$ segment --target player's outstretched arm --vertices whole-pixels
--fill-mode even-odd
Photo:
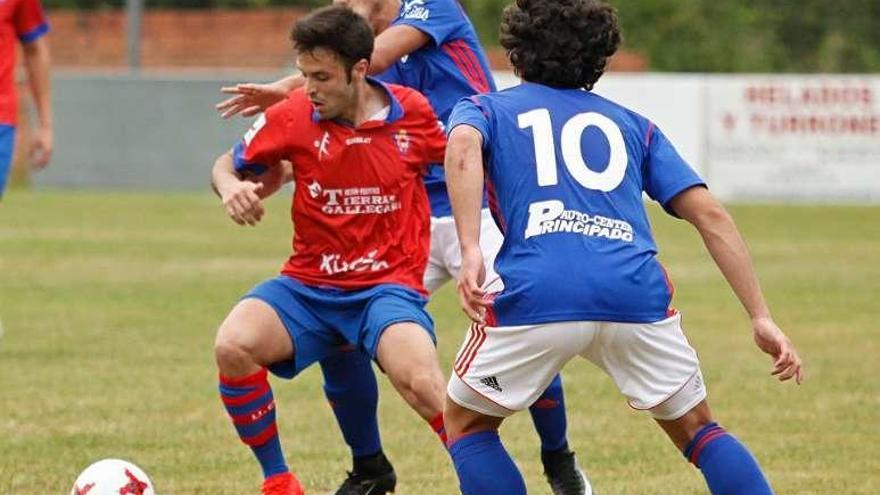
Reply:
[[[264,84],[256,83],[243,83],[221,88],[221,92],[232,96],[216,105],[216,109],[224,119],[239,115],[246,117],[252,117],[284,99],[288,93],[304,85],[306,81],[301,75],[291,75],[273,82]],[[381,33],[375,40],[375,45],[368,71],[368,75],[375,75],[385,71],[400,58],[422,47],[429,41],[429,37],[421,31],[410,26],[392,26]]]
[[[783,381],[793,378],[799,385],[803,379],[802,362],[793,344],[774,322],[764,298],[746,244],[737,229],[731,216],[706,188],[700,187],[692,187],[673,198],[669,205],[675,213],[695,226],[702,238],[709,252],[725,278],[747,311],[751,319],[754,339],[759,348],[774,358],[774,366],[771,373]]]
[[[240,225],[256,225],[261,219],[265,212],[261,202],[260,194],[265,187],[263,183],[248,181],[241,178],[235,170],[232,154],[228,151],[217,159],[212,170],[212,188],[221,199],[224,208],[231,219]]]
[[[459,125],[453,129],[449,136],[446,151],[445,164],[447,185],[459,240],[462,258],[458,284],[458,292],[460,303],[465,313],[475,322],[485,323],[485,308],[490,304],[484,299],[485,293],[481,288],[485,278],[485,267],[479,242],[484,179],[482,149],[482,134],[470,125]]]

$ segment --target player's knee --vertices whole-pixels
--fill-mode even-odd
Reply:
[[[215,360],[222,373],[227,374],[234,374],[243,369],[251,368],[254,364],[254,362],[252,350],[242,343],[231,337],[221,329],[215,341],[214,350]]]
[[[442,405],[443,398],[445,397],[444,388],[444,384],[441,376],[426,368],[415,371],[407,379],[405,385],[406,389],[420,402],[424,404],[433,404]]]

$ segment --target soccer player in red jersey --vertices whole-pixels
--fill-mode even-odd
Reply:
[[[367,19],[376,34],[375,45],[368,73],[387,83],[400,84],[417,90],[426,96],[441,121],[447,123],[453,107],[460,99],[496,90],[486,53],[468,16],[457,0],[333,0],[348,5]],[[396,476],[392,465],[383,452],[377,417],[378,389],[370,362],[357,353],[340,352],[319,362],[324,378],[324,390],[344,437],[352,452],[353,467],[335,495],[382,495],[393,490]],[[540,440],[540,454],[546,478],[554,495],[590,495],[590,484],[568,444],[564,394],[561,377],[557,375],[529,409]],[[442,163],[430,165],[424,180],[431,208],[431,251],[425,273],[425,287],[432,294],[450,280],[458,278],[461,261]],[[284,98],[287,93],[303,83],[301,76],[293,75],[269,84],[240,84],[222,90],[235,95],[217,106],[224,118],[239,114],[251,117]],[[498,280],[493,265],[503,240],[502,234],[491,220],[489,195],[485,193],[483,203],[483,229],[480,236],[488,281]]]
[[[376,360],[405,400],[445,441],[441,414],[444,397],[444,379],[436,358],[432,320],[424,308],[427,293],[422,282],[429,250],[430,228],[428,199],[421,179],[427,164],[442,160],[446,140],[428,101],[415,90],[383,83],[366,76],[374,41],[368,22],[344,5],[319,9],[296,23],[291,37],[298,51],[297,63],[307,83],[259,118],[240,143],[214,163],[213,185],[231,219],[242,225],[256,225],[264,214],[261,200],[279,189],[285,181],[296,181],[291,213],[294,225],[293,252],[279,276],[256,286],[235,306],[218,330],[215,346],[221,397],[243,442],[251,447],[264,472],[264,494],[302,494],[302,488],[285,463],[275,420],[275,405],[266,370],[287,379],[346,345]]]
[[[48,31],[48,24],[39,0],[0,0],[0,199],[3,194],[11,167],[15,137],[15,128],[17,113],[17,95],[15,89],[14,75],[16,60],[16,39],[22,44],[29,84],[36,104],[39,121],[39,125],[31,147],[32,164],[41,169],[48,163],[53,146],[52,115],[50,103],[49,58],[49,50],[45,35]]]

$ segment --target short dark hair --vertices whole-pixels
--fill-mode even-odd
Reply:
[[[327,49],[337,54],[348,72],[359,61],[363,59],[370,61],[374,46],[374,36],[371,28],[365,19],[347,6],[340,3],[317,9],[306,16],[296,21],[290,35],[296,49],[300,52],[309,52],[319,48]]]
[[[615,53],[622,39],[615,9],[600,0],[517,0],[504,10],[501,27],[500,40],[517,74],[525,80],[554,87],[591,89],[604,72],[609,57]]]

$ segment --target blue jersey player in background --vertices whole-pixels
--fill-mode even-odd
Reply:
[[[368,19],[377,35],[369,72],[381,80],[414,88],[427,97],[442,123],[447,122],[454,106],[462,97],[489,92],[496,89],[486,56],[472,24],[459,3],[454,0],[343,0],[336,3],[345,3]],[[395,487],[395,472],[382,450],[376,415],[378,396],[375,376],[368,360],[354,352],[341,352],[320,362],[325,382],[325,390],[344,436],[353,453],[353,471],[336,494],[385,493]],[[589,482],[568,447],[564,397],[561,380],[557,374],[531,405],[530,411],[541,442],[541,456],[548,481],[555,495],[587,495],[591,493]],[[459,274],[461,259],[442,164],[430,165],[424,180],[431,206],[431,252],[424,279],[425,287],[432,293]],[[302,84],[300,76],[292,76],[270,84],[241,84],[223,91],[236,95],[217,106],[225,118],[240,113],[246,116],[254,115],[286,96],[288,92]],[[493,262],[502,241],[501,234],[492,222],[485,196],[481,196],[481,214],[484,219],[481,235],[483,252],[490,280],[494,279]],[[442,417],[434,427],[442,428]]]
[[[719,268],[751,318],[754,339],[759,348],[773,358],[772,374],[783,380],[802,381],[801,361],[792,343],[775,324],[766,305],[745,244],[731,218],[661,132],[649,120],[590,91],[621,40],[614,9],[597,0],[518,0],[504,12],[501,41],[524,84],[509,90],[466,98],[456,106],[450,119],[445,170],[462,252],[462,270],[458,288],[462,307],[474,322],[457,358],[448,387],[445,418],[450,450],[464,495],[525,495],[525,483],[496,433],[503,419],[529,406],[566,363],[579,355],[608,373],[632,407],[648,411],[686,458],[701,470],[712,494],[762,495],[773,493],[759,466],[746,447],[712,420],[697,356],[682,332],[680,314],[670,306],[673,289],[659,260],[643,202],[643,192],[673,214],[694,225]],[[490,294],[483,290],[484,266],[479,245],[480,213],[484,180],[495,195],[493,214],[505,237],[495,265],[504,289]]]

